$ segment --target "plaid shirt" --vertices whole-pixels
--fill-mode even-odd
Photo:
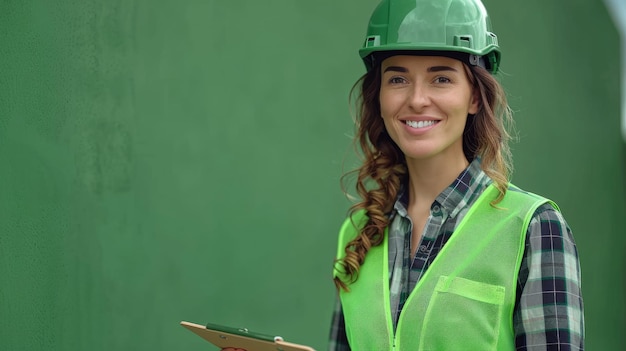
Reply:
[[[580,288],[580,270],[577,251],[571,231],[560,212],[545,204],[536,210],[527,230],[524,256],[519,271],[513,320],[516,350],[583,350],[584,336],[583,303]],[[431,206],[431,212],[415,257],[411,259],[410,241],[412,224],[406,209],[408,201],[407,194],[402,194],[396,202],[392,213],[388,239],[389,244],[390,294],[394,329],[405,300],[453,233],[455,228],[481,193],[493,181],[480,169],[480,160],[474,160],[449,187],[440,194]],[[338,299],[332,321],[330,351],[350,350],[346,337],[344,320],[340,302]]]

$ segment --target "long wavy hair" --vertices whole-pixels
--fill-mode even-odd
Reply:
[[[361,200],[350,207],[350,216],[360,210],[365,210],[367,221],[360,229],[359,235],[345,246],[345,257],[337,261],[347,282],[338,277],[334,278],[337,288],[349,291],[348,284],[356,281],[360,269],[370,248],[381,244],[384,239],[384,230],[389,224],[389,216],[401,188],[408,178],[405,156],[386,131],[381,115],[379,97],[381,81],[381,68],[379,64],[374,66],[354,84],[349,96],[354,96],[355,90],[361,88],[356,103],[357,107],[355,145],[362,153],[363,162],[359,168],[346,174],[342,179],[344,186],[348,175],[357,174],[356,190]],[[492,207],[501,201],[506,192],[512,167],[509,146],[510,135],[507,130],[513,123],[510,109],[503,89],[499,82],[484,68],[463,64],[473,92],[478,92],[480,102],[477,113],[468,117],[463,135],[463,151],[469,162],[480,156],[482,169],[493,181],[499,192],[498,196],[491,201]]]

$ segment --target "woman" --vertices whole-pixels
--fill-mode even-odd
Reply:
[[[335,312],[331,334],[331,350],[583,350],[584,327],[578,256],[571,232],[554,202],[516,188],[508,182],[510,172],[507,125],[510,115],[504,92],[492,75],[498,72],[500,54],[496,37],[490,30],[486,11],[480,0],[383,0],[373,13],[364,47],[359,51],[368,71],[360,80],[360,110],[356,137],[365,160],[359,169],[356,188],[362,200],[352,207],[350,216],[341,228],[334,275],[340,298]]]

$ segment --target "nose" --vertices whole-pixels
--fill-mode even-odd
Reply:
[[[413,110],[417,111],[421,111],[425,107],[429,105],[431,101],[428,93],[428,89],[421,84],[414,84],[409,91],[408,100],[408,104]]]

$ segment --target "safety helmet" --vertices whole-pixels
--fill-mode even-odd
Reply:
[[[491,32],[491,26],[487,12],[480,0],[383,0],[375,9],[370,19],[366,39],[359,53],[368,70],[385,58],[399,53],[412,52],[409,54],[446,56],[453,57],[471,65],[481,65],[494,75],[498,71],[501,56],[496,35]]]

